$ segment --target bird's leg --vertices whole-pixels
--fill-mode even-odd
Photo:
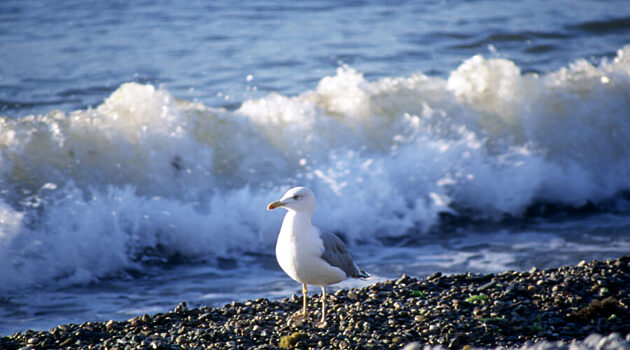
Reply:
[[[325,286],[321,286],[322,292],[321,302],[322,304],[322,314],[320,322],[317,323],[317,327],[322,328],[326,326],[327,325],[326,320],[326,302],[325,304],[326,296],[326,291]]]
[[[308,318],[307,305],[307,288],[306,284],[302,284],[303,300],[303,308],[301,313],[299,312],[293,315],[291,318],[292,321],[302,322],[307,320]]]
[[[302,313],[305,319],[308,317],[307,306],[307,285],[305,284],[302,285],[303,297],[303,311]]]

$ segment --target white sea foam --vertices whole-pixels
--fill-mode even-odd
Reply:
[[[293,97],[272,94],[262,99],[246,101],[236,112],[176,100],[168,91],[134,83],[123,84],[98,108],[19,118],[0,118],[0,182],[3,187],[0,201],[0,291],[49,282],[84,283],[137,265],[146,253],[191,256],[240,254],[244,251],[269,251],[282,215],[264,211],[266,202],[276,199],[288,187],[299,183],[313,188],[319,200],[315,216],[318,225],[342,233],[351,241],[373,241],[379,237],[424,233],[439,222],[439,213],[449,212],[488,218],[522,214],[527,207],[541,200],[575,206],[607,199],[630,187],[630,48],[623,48],[614,60],[596,65],[580,60],[561,70],[545,75],[522,74],[512,61],[475,56],[465,62],[446,79],[422,75],[369,81],[350,67],[339,68],[337,75],[323,78],[315,89]]]

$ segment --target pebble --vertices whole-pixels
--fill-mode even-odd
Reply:
[[[327,327],[320,328],[316,326],[320,311],[312,311],[310,320],[299,324],[289,321],[290,316],[301,309],[301,298],[270,300],[263,298],[243,303],[234,302],[219,308],[189,308],[183,301],[171,311],[154,315],[143,314],[126,321],[87,322],[80,325],[66,324],[47,331],[25,331],[0,338],[0,349],[78,348],[83,349],[191,349],[206,348],[221,349],[244,348],[268,349],[279,348],[281,339],[297,334],[305,334],[290,345],[294,348],[349,349],[367,348],[438,349],[520,348],[525,349],[630,349],[630,256],[608,261],[596,261],[546,270],[531,269],[527,272],[508,271],[495,275],[472,274],[444,275],[436,273],[422,280],[405,275],[395,280],[376,283],[363,289],[337,290],[328,301]],[[309,310],[320,310],[319,297],[309,297]]]
[[[477,288],[478,291],[483,291],[492,287],[496,285],[497,283],[496,279],[491,281]]]

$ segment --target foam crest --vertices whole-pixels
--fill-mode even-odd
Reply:
[[[620,49],[617,56],[611,63],[605,60],[598,66],[581,59],[558,71],[542,76],[532,74],[522,75],[519,70],[512,62],[500,59],[487,60],[480,56],[476,56],[465,62],[449,77],[448,87],[462,103],[479,113],[478,125],[492,138],[509,138],[512,145],[522,145],[543,154],[548,167],[542,175],[542,189],[536,198],[552,201],[579,204],[589,200],[601,200],[629,187],[624,175],[630,171],[630,128],[628,123],[630,76],[629,60],[630,48]]]
[[[70,185],[64,190],[65,196],[51,202],[36,229],[28,229],[26,225],[19,225],[21,216],[5,208],[0,211],[1,218],[12,218],[14,222],[2,222],[2,235],[0,239],[0,260],[3,264],[0,277],[5,282],[0,289],[5,291],[35,284],[46,285],[53,281],[62,285],[78,283],[86,283],[130,269],[140,269],[142,263],[154,260],[161,261],[171,256],[199,257],[204,255],[229,256],[246,251],[256,251],[271,241],[263,235],[264,228],[271,223],[263,209],[268,198],[251,193],[247,188],[228,193],[222,197],[215,196],[205,208],[196,207],[192,204],[159,197],[148,198],[138,195],[132,187],[118,188],[110,187],[105,193],[95,193],[87,201],[79,190]]]
[[[273,94],[265,98],[257,100],[246,101],[237,112],[247,117],[269,144],[281,152],[283,158],[287,160],[293,169],[301,167],[307,162],[323,162],[330,150],[347,147],[352,145],[358,146],[357,142],[360,136],[352,133],[341,123],[328,115],[314,103],[300,96],[291,98],[275,94]]]
[[[189,125],[172,98],[167,92],[133,83],[123,85],[98,108],[78,111],[68,115],[58,112],[43,116],[31,116],[19,119],[4,120],[6,133],[13,136],[3,144],[3,155],[9,166],[3,168],[5,178],[10,178],[14,184],[34,194],[46,183],[51,182],[62,186],[70,180],[82,189],[99,188],[109,185],[119,186],[132,185],[142,193],[176,196],[182,194],[188,182],[200,183],[207,180],[206,174],[212,170],[212,149],[197,146],[196,141],[189,136]]]

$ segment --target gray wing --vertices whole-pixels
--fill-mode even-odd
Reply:
[[[352,260],[352,259],[344,243],[339,237],[332,233],[320,230],[320,236],[323,241],[324,247],[324,251],[321,257],[331,265],[340,268],[348,277],[361,278],[365,278],[369,276],[364,271],[360,271]]]

